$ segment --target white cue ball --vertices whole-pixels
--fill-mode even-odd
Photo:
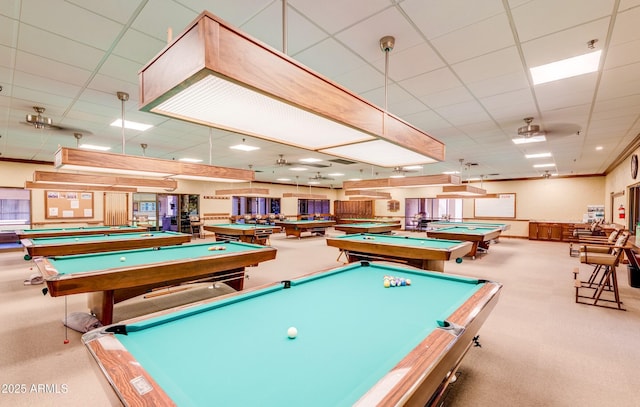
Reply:
[[[127,259],[124,257],[120,257],[120,261],[123,262]]]
[[[289,327],[287,331],[287,334],[290,339],[292,339],[296,338],[298,333],[297,328],[293,327]]]

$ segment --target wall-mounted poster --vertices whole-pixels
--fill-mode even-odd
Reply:
[[[50,219],[56,219],[93,218],[93,192],[61,191],[45,191],[45,218]]]

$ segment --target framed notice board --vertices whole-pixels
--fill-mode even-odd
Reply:
[[[93,218],[93,193],[81,191],[44,191],[45,195],[45,219],[63,219],[86,218]]]
[[[504,194],[495,194],[488,197],[480,198],[476,198],[474,204],[475,209],[474,218],[507,218],[514,219],[516,215],[516,193],[506,193]]]

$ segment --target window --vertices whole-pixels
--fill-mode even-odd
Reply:
[[[264,215],[272,213],[275,214],[280,214],[280,198],[251,197],[234,196],[232,198],[232,215],[259,214]]]
[[[447,218],[461,220],[463,216],[462,211],[462,199],[458,198],[452,199],[424,198],[407,198],[405,204],[405,217],[408,219],[412,218],[419,213],[424,219],[437,220]]]
[[[0,227],[6,225],[26,225],[30,224],[30,191],[16,188],[0,188]]]
[[[320,199],[299,199],[298,204],[298,214],[302,215],[321,214],[330,214],[330,200]]]

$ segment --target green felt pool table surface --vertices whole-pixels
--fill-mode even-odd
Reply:
[[[394,230],[397,230],[401,228],[401,224],[397,223],[365,222],[360,223],[351,223],[353,224],[345,223],[339,224],[334,226],[334,229],[338,231],[342,231],[346,233],[375,233],[379,234],[384,233],[390,233]]]
[[[16,231],[19,239],[30,238],[49,237],[77,235],[100,234],[122,233],[141,232],[145,232],[148,228],[132,226],[95,226],[91,227],[81,227],[59,228],[45,228],[27,229]]]
[[[171,231],[157,231],[153,232],[115,233],[78,235],[22,239],[21,242],[27,251],[26,260],[35,256],[56,256],[124,250],[182,244],[190,242],[192,235]]]
[[[444,261],[452,259],[457,260],[469,253],[472,248],[472,244],[464,241],[414,237],[395,235],[387,235],[360,233],[326,238],[327,245],[335,247],[346,253],[350,262],[368,259],[379,259],[405,262],[419,268],[435,271],[444,271]]]
[[[83,340],[99,363],[108,364],[110,359],[103,348],[120,350],[113,357],[122,362],[131,357],[141,364],[127,363],[134,370],[131,375],[155,382],[150,393],[132,396],[159,402],[159,389],[178,405],[265,406],[350,406],[360,400],[366,405],[379,398],[399,399],[411,397],[409,389],[417,386],[403,381],[413,368],[422,371],[426,366],[415,362],[416,358],[434,359],[436,365],[443,359],[458,359],[469,346],[471,330],[476,331],[497,299],[499,284],[423,271],[404,266],[354,263],[350,265],[294,280],[289,289],[278,284],[126,324],[127,336],[95,331],[84,336]],[[382,281],[385,275],[412,279],[411,286],[385,288]],[[132,395],[130,377],[110,377],[118,393]],[[451,358],[436,354],[438,345],[424,346],[438,336],[444,353],[452,352]],[[441,328],[450,321],[470,330],[456,331]],[[287,329],[292,326],[299,330],[296,339],[287,338]],[[430,386],[440,385],[444,377],[434,377]],[[123,347],[128,355],[121,356]]]
[[[483,222],[456,222],[450,221],[452,222],[430,222],[428,225],[429,227],[442,228],[459,226],[464,227],[489,227],[498,228],[505,231],[510,229],[510,224],[505,223]]]

